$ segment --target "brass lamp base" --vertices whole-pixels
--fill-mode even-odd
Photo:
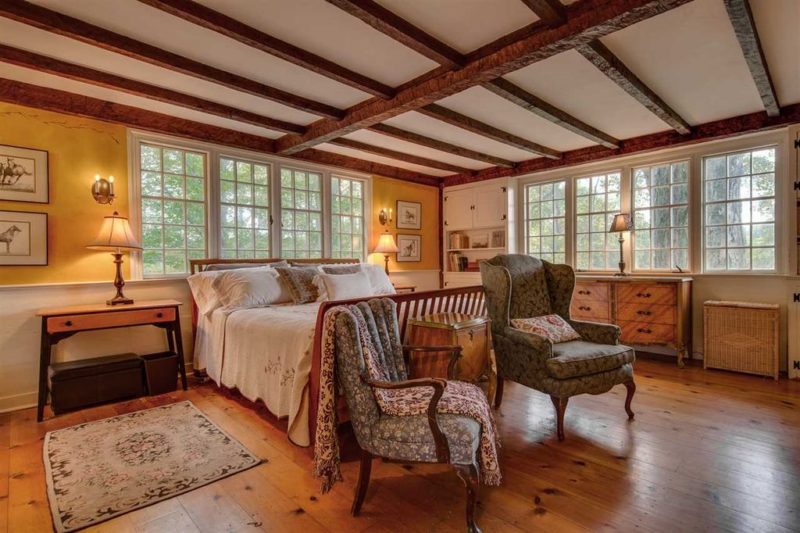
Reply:
[[[388,265],[389,263],[389,255],[387,254],[384,255],[385,267],[385,272],[387,276],[390,274]]]
[[[619,241],[620,251],[620,260],[618,264],[620,272],[614,274],[614,276],[628,276],[629,274],[625,272],[626,264],[624,260],[623,251],[623,247],[624,239],[620,233]]]
[[[106,302],[108,306],[133,304],[134,300],[124,296],[123,292],[123,288],[125,284],[121,270],[122,262],[122,253],[118,252],[112,254],[116,268],[116,273],[114,283],[116,290],[116,296]]]

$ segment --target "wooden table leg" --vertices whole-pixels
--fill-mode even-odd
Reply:
[[[187,379],[185,365],[182,337],[179,314],[179,309],[176,307],[175,314],[175,321],[172,330],[178,357],[178,366],[181,378],[182,386],[184,391],[188,389]]]
[[[39,373],[39,381],[37,411],[37,422],[43,421],[44,408],[47,401],[48,389],[47,376],[51,358],[51,342],[50,337],[47,331],[47,326],[46,319],[43,317],[42,322]]]

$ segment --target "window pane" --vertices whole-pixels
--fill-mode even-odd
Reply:
[[[526,253],[544,260],[555,263],[566,263],[565,230],[565,223],[566,203],[565,196],[566,180],[552,183],[526,185],[525,205]],[[580,214],[590,212],[591,204],[590,196],[582,196],[583,201],[575,207]],[[578,245],[578,249],[588,249],[588,241],[582,240]],[[588,216],[582,215],[583,225],[588,226]],[[583,187],[588,190],[588,182]]]
[[[775,147],[756,150],[732,153],[704,159],[704,236],[705,270],[710,271],[725,271],[775,270],[775,210],[776,206],[775,191]]]
[[[202,258],[207,256],[205,201],[206,154],[175,148],[142,143],[139,147],[142,235],[142,257],[144,276],[148,277],[170,274],[187,273],[190,258]]]
[[[688,248],[689,196],[688,183],[689,161],[683,161],[633,169],[632,176],[634,207],[633,215],[634,227],[632,234],[634,252],[634,270],[674,270],[678,267],[688,271]],[[724,180],[719,180],[722,184],[721,197],[725,198],[726,190]],[[717,194],[714,183],[710,181],[712,194]]]
[[[364,185],[362,181],[338,176],[331,179],[331,251],[333,257],[342,258],[355,258],[364,259],[365,225],[363,218],[362,200]],[[319,193],[309,193],[309,206],[319,204]],[[310,234],[310,244],[317,244],[318,240],[321,241],[321,233],[314,232]],[[309,228],[313,229],[318,224],[318,220],[309,220]],[[311,186],[311,177],[308,182]]]
[[[247,258],[262,257],[271,257],[270,234],[271,229],[269,205],[271,166],[253,162],[229,158],[220,158],[220,219],[221,227],[220,240],[223,257]],[[260,228],[257,232],[253,228]]]
[[[313,217],[321,217],[322,205],[310,205],[309,198],[309,190],[312,185],[319,189],[322,178],[321,174],[297,169],[282,168],[280,196],[281,200],[281,257],[292,258],[322,257],[322,227],[310,231],[311,220],[319,220]]]
[[[575,198],[576,206],[584,206],[588,203],[588,216],[583,215],[580,209],[576,210],[575,229],[576,251],[576,268],[582,270],[615,270],[619,261],[618,252],[618,244],[615,238],[607,235],[614,214],[620,212],[621,206],[620,196],[621,175],[618,171],[607,174],[575,179]],[[634,195],[634,204],[644,208],[653,205],[653,198],[648,190],[639,195]],[[643,183],[649,183],[651,179],[650,173],[640,172],[637,179]],[[589,253],[583,253],[587,246]],[[666,187],[667,195],[670,188]]]

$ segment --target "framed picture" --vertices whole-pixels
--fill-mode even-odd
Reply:
[[[397,245],[399,250],[397,253],[397,262],[417,262],[421,261],[421,236],[417,235],[405,235],[397,234]]]
[[[472,236],[472,241],[471,248],[475,249],[478,248],[489,248],[489,233],[483,233],[481,234],[477,234]]]
[[[399,229],[421,229],[421,203],[403,201],[397,200],[396,219],[396,227]]]
[[[40,203],[49,203],[48,165],[48,151],[38,150],[4,145],[0,145],[0,200]]]
[[[43,266],[48,264],[47,241],[47,214],[15,211],[0,211],[0,266]]]
[[[496,230],[492,232],[491,239],[491,248],[505,248],[505,230]]]

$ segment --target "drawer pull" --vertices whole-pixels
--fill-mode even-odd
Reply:
[[[163,316],[164,316],[162,312],[158,312],[156,315],[156,318],[163,318]]]
[[[579,308],[577,309],[584,311],[590,311],[591,309],[591,307],[585,306],[579,306]]]
[[[70,320],[68,320],[65,322],[65,326],[71,327],[73,324],[74,323]]]
[[[590,295],[591,293],[591,291],[587,290],[580,290],[579,289],[578,294],[585,295]]]
[[[651,297],[651,293],[637,293],[636,296],[642,298],[649,298]]]
[[[641,311],[637,311],[637,314],[646,316],[650,316],[652,313],[649,311],[645,311],[639,310]]]
[[[647,328],[638,328],[636,332],[648,334],[652,333],[652,330]]]

